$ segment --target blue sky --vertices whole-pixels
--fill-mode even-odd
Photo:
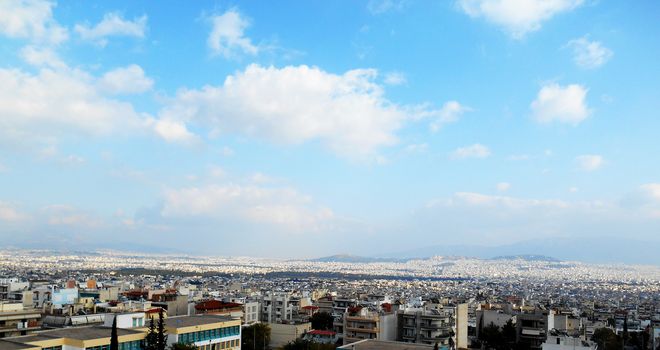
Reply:
[[[660,49],[659,4],[654,1],[623,2],[586,0],[483,0],[417,1],[413,0],[240,2],[115,1],[111,2],[15,0],[0,3],[0,237],[11,246],[104,247],[144,250],[150,247],[208,254],[276,256],[309,256],[345,252],[374,255],[410,247],[443,244],[495,245],[541,238],[594,238],[626,236],[657,243],[660,229],[660,117]]]

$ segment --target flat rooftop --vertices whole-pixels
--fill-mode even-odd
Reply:
[[[16,350],[33,349],[38,348],[37,346],[29,345],[2,340],[0,340],[0,349],[5,350]]]
[[[179,316],[169,317],[165,319],[165,323],[167,327],[172,328],[178,328],[196,326],[221,322],[227,322],[235,320],[235,319],[229,316],[215,315],[196,315],[194,316]]]
[[[360,341],[351,344],[343,345],[337,349],[362,350],[426,350],[433,349],[432,345],[419,344],[402,342],[386,341],[369,339]]]
[[[65,338],[81,340],[88,340],[111,337],[111,327],[76,327],[74,328],[67,328],[47,331],[37,334],[37,336],[42,336],[50,338]],[[140,334],[144,332],[127,329],[118,328],[117,331],[118,336],[136,334]],[[26,342],[23,338],[20,342]]]

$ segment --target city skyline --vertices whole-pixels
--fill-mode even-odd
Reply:
[[[218,1],[187,4],[119,1],[101,4],[34,0],[0,2],[0,184],[0,237],[7,247],[104,248],[132,247],[222,256],[315,257],[340,253],[376,256],[430,246],[501,246],[558,240],[569,242],[597,241],[605,249],[647,247],[660,242],[660,169],[658,140],[660,97],[658,4],[649,0],[631,3],[579,0],[538,1],[462,0],[430,3],[410,0],[263,3]]]

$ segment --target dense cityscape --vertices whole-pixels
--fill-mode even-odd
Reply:
[[[11,250],[1,252],[0,275],[0,319],[4,319],[1,344],[30,344],[60,336],[63,342],[83,336],[75,331],[110,325],[112,319],[137,332],[148,332],[146,320],[160,312],[167,316],[166,320],[223,328],[241,324],[242,330],[212,338],[182,338],[184,332],[167,322],[170,342],[174,344],[191,342],[203,350],[208,342],[231,349],[243,344],[243,349],[260,348],[282,349],[333,348],[365,341],[364,348],[398,349],[397,343],[408,344],[400,349],[433,348],[497,348],[562,349],[567,348],[646,349],[660,345],[660,268],[653,266],[601,265],[562,261],[542,256],[517,256],[480,259],[464,257],[436,257],[406,260],[369,259],[342,255],[310,260],[152,255],[102,251],[89,254],[34,250]],[[258,334],[262,341],[257,344],[245,336]]]

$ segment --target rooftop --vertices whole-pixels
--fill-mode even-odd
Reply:
[[[172,328],[176,328],[196,326],[221,322],[226,322],[234,320],[234,319],[228,316],[212,315],[198,315],[194,316],[190,316],[170,317],[165,319],[166,326]]]
[[[433,346],[429,345],[410,343],[390,341],[375,340],[371,339],[368,339],[345,345],[338,348],[338,349],[361,350],[424,350],[433,349]]]

